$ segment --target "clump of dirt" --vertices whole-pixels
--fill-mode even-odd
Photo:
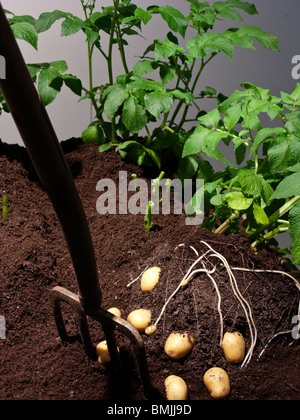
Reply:
[[[125,372],[121,377],[115,376],[110,366],[103,366],[87,357],[79,340],[73,315],[69,312],[66,320],[68,329],[73,336],[71,343],[61,343],[49,302],[49,292],[58,284],[77,294],[77,288],[71,260],[60,225],[49,199],[39,182],[24,148],[0,143],[1,190],[8,196],[8,221],[0,221],[1,237],[0,268],[0,315],[6,319],[6,338],[0,340],[0,399],[83,400],[144,400],[145,396],[139,378],[131,346],[127,338],[117,332],[118,345]],[[228,399],[279,399],[283,400],[300,399],[300,355],[299,340],[295,340],[290,333],[279,336],[268,344],[269,340],[278,332],[291,330],[294,326],[291,321],[298,311],[299,293],[290,278],[277,274],[236,271],[235,275],[240,291],[251,307],[258,335],[252,359],[245,368],[227,363],[219,345],[220,337],[220,318],[218,310],[218,297],[211,279],[205,273],[197,273],[186,287],[182,288],[171,300],[158,324],[157,332],[150,336],[143,335],[151,380],[160,393],[161,399],[165,399],[164,380],[170,374],[180,375],[188,384],[190,400],[203,400],[211,398],[203,383],[203,374],[212,366],[222,367],[228,372],[231,382],[231,392]],[[198,226],[186,226],[184,214],[154,215],[155,228],[149,233],[144,231],[144,215],[97,214],[96,203],[100,193],[95,190],[99,179],[110,178],[118,184],[120,171],[135,173],[150,184],[151,173],[124,161],[114,152],[98,153],[97,146],[84,146],[79,140],[73,139],[62,145],[85,209],[94,244],[104,308],[118,307],[125,319],[133,309],[144,308],[151,309],[153,322],[157,319],[167,299],[176,288],[193,261],[208,250],[207,244],[226,258],[231,267],[267,270],[283,269],[273,253],[265,249],[255,256],[251,251],[245,235],[216,235]],[[216,267],[214,277],[222,297],[222,311],[225,331],[238,330],[244,335],[248,349],[251,342],[250,332],[244,311],[233,293],[225,267],[215,256],[204,260],[207,267]],[[175,331],[191,333],[196,341],[191,355],[182,360],[173,361],[164,353],[164,343],[170,333]],[[144,269],[153,265],[162,267],[162,273],[158,284],[150,294],[141,292],[139,281],[126,286],[141,274]],[[90,320],[91,335],[96,342],[105,339],[101,326]]]

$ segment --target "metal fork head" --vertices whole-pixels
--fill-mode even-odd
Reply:
[[[122,371],[122,365],[116,341],[116,329],[128,338],[132,346],[142,384],[146,398],[151,399],[159,397],[158,391],[153,386],[150,379],[144,343],[139,333],[129,322],[101,308],[91,312],[83,308],[81,301],[79,296],[60,286],[55,286],[50,293],[50,301],[52,305],[55,320],[58,331],[62,341],[65,342],[70,341],[70,337],[67,332],[63,317],[61,304],[64,303],[68,305],[73,309],[80,333],[85,352],[90,359],[97,360],[96,348],[91,339],[87,318],[89,316],[100,323],[104,332],[107,343],[112,365],[118,372]]]

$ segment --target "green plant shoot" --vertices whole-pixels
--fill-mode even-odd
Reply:
[[[7,221],[8,214],[7,201],[7,197],[5,194],[3,197],[3,206],[2,210],[3,220],[6,221]]]
[[[145,231],[148,232],[152,229],[154,225],[152,221],[152,209],[154,205],[155,204],[151,201],[149,201],[145,215],[144,219],[145,223]]]

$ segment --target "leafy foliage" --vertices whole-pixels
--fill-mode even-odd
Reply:
[[[299,265],[300,211],[300,105],[300,84],[296,84],[296,89],[290,95],[282,92],[280,98],[270,95],[269,90],[257,87],[249,83],[242,84],[244,90],[235,92],[216,109],[198,118],[199,124],[184,144],[183,157],[193,159],[197,156],[199,163],[194,169],[193,176],[203,177],[203,168],[210,168],[207,158],[216,159],[227,165],[225,169],[216,173],[211,170],[206,177],[205,192],[208,210],[212,205],[215,209],[214,215],[206,220],[205,225],[211,229],[216,229],[217,218],[222,227],[216,230],[224,232],[229,229],[234,232],[239,229],[239,223],[230,225],[230,221],[244,216],[243,224],[250,237],[253,248],[258,249],[267,240],[272,240],[277,234],[288,230],[293,242],[292,250],[293,262]],[[218,146],[222,142],[233,147],[235,154],[235,162],[226,162]],[[280,123],[279,127],[262,128],[261,120],[262,114],[267,114],[271,122],[277,119]]]
[[[218,1],[211,4],[207,1],[186,0],[190,5],[190,12],[186,17],[178,10],[170,5],[158,6],[151,6],[146,9],[137,6],[130,0],[112,0],[112,5],[96,11],[97,0],[80,0],[84,14],[83,18],[75,16],[71,13],[58,10],[42,13],[37,20],[29,16],[15,16],[8,11],[9,20],[16,37],[28,42],[37,49],[39,34],[49,30],[55,22],[61,21],[61,36],[70,36],[79,32],[84,34],[88,50],[89,86],[85,88],[78,78],[67,73],[67,64],[61,61],[28,66],[37,85],[45,106],[53,101],[64,84],[83,99],[89,99],[94,107],[95,119],[91,126],[98,125],[100,151],[115,147],[125,157],[132,159],[137,163],[161,166],[162,155],[165,149],[173,150],[179,159],[183,146],[189,134],[184,126],[186,121],[195,121],[195,109],[200,112],[200,102],[208,98],[215,98],[219,103],[224,97],[209,86],[201,92],[197,92],[199,80],[203,70],[215,56],[222,53],[233,59],[235,46],[255,50],[254,42],[260,43],[263,47],[278,51],[278,41],[276,37],[254,26],[242,26],[238,28],[230,28],[223,33],[212,33],[215,23],[219,20],[243,21],[241,12],[253,15],[258,14],[255,5],[239,0]],[[163,41],[155,38],[131,70],[128,68],[126,54],[129,37],[140,36],[143,25],[149,25],[154,16],[166,25],[166,35]],[[95,53],[100,53],[107,64],[107,83],[102,86],[94,86],[92,61]],[[113,71],[113,51],[118,48],[125,74],[114,76]],[[95,142],[95,128],[84,132],[85,142]],[[213,138],[213,143],[218,143],[219,133]],[[200,137],[206,133],[202,131],[194,134]],[[215,155],[212,144],[209,153]],[[88,132],[93,133],[89,141]],[[255,118],[249,122],[255,125]],[[107,139],[104,147],[103,138]],[[216,157],[222,157],[216,152]],[[5,106],[1,100],[3,110]]]

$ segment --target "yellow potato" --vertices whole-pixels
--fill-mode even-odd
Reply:
[[[226,360],[230,363],[234,364],[242,362],[245,356],[245,347],[246,349],[245,342],[243,336],[239,332],[235,332],[231,333],[230,332],[226,332],[223,337],[222,346]]]
[[[168,338],[166,341],[164,349],[165,349],[165,352],[170,358],[175,359],[180,359],[184,357],[190,353],[191,352],[194,345],[194,339],[190,334],[186,333],[172,333]]]
[[[151,312],[150,310],[142,309],[132,311],[128,316],[127,319],[139,332],[145,332],[145,330],[149,325],[151,322]]]
[[[151,292],[157,283],[158,283],[161,271],[162,270],[158,267],[151,267],[144,272],[141,279],[141,290],[144,292]]]
[[[113,307],[113,308],[108,309],[108,313],[109,312],[119,317],[121,317],[121,311],[117,308]]]
[[[149,326],[145,329],[146,336],[147,335],[151,335],[155,333],[157,329],[157,328],[154,324]]]
[[[171,375],[167,377],[165,381],[165,385],[167,400],[187,400],[188,394],[188,389],[186,383],[181,377],[173,375]]]
[[[96,353],[98,361],[101,364],[106,364],[110,362],[111,360],[110,355],[108,350],[107,341],[105,340],[103,341],[101,341],[96,347]],[[119,352],[119,349],[118,350]]]
[[[224,399],[229,395],[230,391],[230,381],[227,373],[222,369],[217,367],[213,367],[206,372],[204,376],[204,383],[210,394],[213,399]]]

